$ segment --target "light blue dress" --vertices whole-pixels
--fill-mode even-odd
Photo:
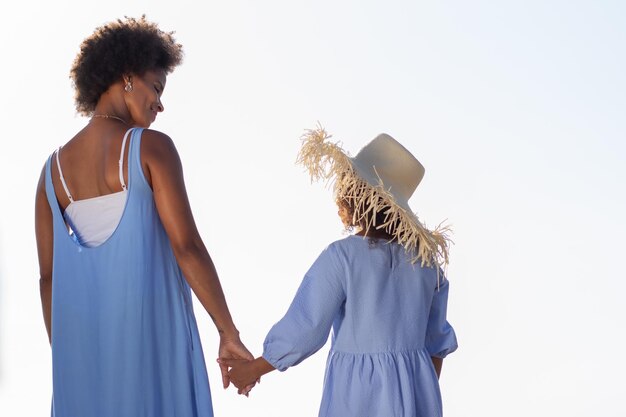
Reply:
[[[443,358],[457,348],[455,333],[446,319],[448,281],[440,275],[439,288],[436,269],[412,265],[404,249],[398,244],[349,236],[330,245],[324,250],[306,274],[286,315],[272,327],[265,340],[263,357],[281,372],[297,364],[324,346],[332,326],[333,331],[332,344],[328,358],[319,417],[436,417],[442,415],[442,402],[437,378],[430,356]]]
[[[152,192],[143,174],[140,158],[141,128],[132,131],[128,168],[128,195],[122,218],[112,236],[101,245],[93,248],[83,247],[68,232],[56,199],[51,179],[51,158],[46,165],[46,192],[53,215],[54,241],[52,297],[52,313],[53,417],[213,417],[210,391],[204,359],[192,306],[190,289],[177,264],[168,238],[156,210]]]

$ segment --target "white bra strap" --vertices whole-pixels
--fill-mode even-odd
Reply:
[[[59,147],[56,152],[56,160],[60,178],[63,187],[65,191],[70,202],[71,204],[74,200],[70,193],[65,181],[62,171],[59,159],[59,155],[60,153],[61,147]]]
[[[119,177],[121,185],[123,190],[127,190],[127,186],[125,183],[123,173],[123,165],[125,149],[125,145],[128,137],[133,128],[130,128],[126,133],[124,136],[122,144],[120,157],[119,164]]]

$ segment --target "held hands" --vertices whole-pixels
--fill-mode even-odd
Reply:
[[[224,390],[228,387],[231,381],[234,383],[231,379],[229,375],[228,365],[222,362],[234,360],[245,361],[251,361],[254,357],[243,344],[239,338],[238,334],[229,336],[225,335],[221,335],[219,349],[219,357],[218,361],[222,375],[222,379]],[[249,387],[248,392],[251,390],[254,384]],[[240,387],[235,384],[238,389]]]
[[[238,394],[242,394],[247,396],[256,383],[260,383],[260,378],[262,374],[256,365],[257,360],[233,359],[219,358],[220,367],[231,368],[228,372],[228,377],[230,381],[238,390]]]

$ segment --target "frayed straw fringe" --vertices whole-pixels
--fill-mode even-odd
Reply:
[[[301,164],[308,170],[312,181],[325,180],[328,185],[334,184],[335,197],[353,202],[354,211],[353,220],[356,225],[369,214],[370,221],[366,226],[366,233],[370,227],[391,231],[392,225],[397,224],[394,236],[407,252],[413,255],[410,262],[415,263],[420,259],[422,266],[432,267],[436,265],[438,270],[443,269],[444,274],[449,260],[448,255],[450,240],[448,236],[451,230],[448,226],[441,224],[431,232],[422,224],[414,213],[408,212],[396,203],[394,198],[383,185],[382,181],[376,186],[372,186],[357,176],[347,154],[341,147],[339,142],[329,142],[330,136],[319,124],[316,129],[307,130],[302,137],[303,144],[297,158],[297,163]],[[375,213],[386,206],[390,207],[386,210],[384,223],[377,226]]]

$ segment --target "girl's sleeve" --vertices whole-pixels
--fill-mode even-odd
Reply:
[[[332,324],[345,300],[345,293],[343,285],[343,270],[335,247],[331,245],[322,252],[306,274],[285,316],[272,327],[265,339],[263,357],[278,370],[283,371],[291,366],[296,365],[317,351],[326,343]]]
[[[427,328],[425,346],[431,357],[443,358],[456,350],[458,346],[454,330],[448,322],[446,318],[449,284],[448,280],[444,278],[438,289],[435,289],[431,306]]]

